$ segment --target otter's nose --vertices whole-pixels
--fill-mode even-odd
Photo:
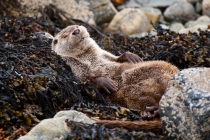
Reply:
[[[80,33],[80,31],[81,30],[77,29],[73,31],[72,35],[76,35]]]

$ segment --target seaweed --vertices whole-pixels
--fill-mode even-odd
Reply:
[[[44,32],[54,35],[67,25],[77,24],[85,26],[96,41],[102,48],[114,54],[119,55],[126,51],[130,51],[137,54],[145,60],[165,60],[177,66],[181,69],[193,67],[209,67],[210,63],[210,31],[202,31],[198,34],[196,33],[180,34],[169,30],[163,29],[158,25],[153,26],[158,35],[151,35],[141,38],[132,38],[118,34],[104,34],[100,28],[91,26],[77,19],[73,19],[65,17],[65,13],[52,5],[43,9],[43,18],[16,17],[12,9],[20,10],[16,0],[17,5],[8,5],[12,0],[5,0],[0,2],[0,8],[4,7],[0,14],[0,103],[0,138],[15,139],[21,135],[25,135],[30,129],[43,119],[53,117],[57,111],[72,109],[80,111],[86,114],[90,117],[108,120],[116,120],[141,121],[140,111],[134,109],[121,107],[112,103],[105,102],[101,93],[99,93],[93,84],[82,85],[74,76],[70,68],[61,58],[51,51],[51,40]],[[69,138],[77,138],[83,135],[79,129],[85,129],[84,135],[93,135],[93,131],[90,132],[89,129],[94,130],[94,138],[105,136],[110,137],[114,136],[115,139],[118,135],[131,138],[130,132],[119,129],[109,129],[102,126],[86,126],[76,123],[74,127],[80,128],[73,131],[74,135],[70,133]]]
[[[47,38],[42,37],[43,33],[37,33],[38,30],[39,32],[46,31],[50,32],[53,26],[48,26],[45,24],[41,24],[43,21],[29,18],[18,18],[16,19],[4,18],[1,23],[0,39],[3,41],[0,44],[0,107],[2,108],[0,112],[0,125],[7,134],[12,135],[13,131],[22,127],[27,131],[43,119],[53,117],[57,111],[65,109],[70,109],[73,104],[83,100],[82,94],[88,94],[85,89],[74,76],[71,70],[61,58],[51,51],[51,40]]]
[[[208,30],[202,31],[198,34],[189,32],[188,34],[181,34],[171,31],[167,29],[162,29],[160,25],[156,25],[155,28],[157,35],[149,35],[145,37],[141,38],[132,38],[124,36],[117,34],[110,34],[109,38],[105,38],[101,41],[97,41],[102,47],[111,52],[118,55],[126,51],[130,51],[137,54],[141,57],[146,61],[151,60],[163,60],[171,63],[175,65],[181,69],[195,67],[210,67],[210,56],[210,33]]]

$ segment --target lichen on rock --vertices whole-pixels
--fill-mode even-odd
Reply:
[[[209,123],[210,117],[209,115],[210,113],[210,70],[209,68],[189,68],[191,69],[186,69],[176,74],[170,82],[167,90],[163,96],[160,102],[160,112],[162,123],[162,127],[165,134],[166,138],[179,139],[187,139],[185,140],[192,139],[205,140],[209,139],[210,135],[210,121]]]

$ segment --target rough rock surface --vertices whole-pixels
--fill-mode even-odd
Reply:
[[[194,21],[190,21],[185,24],[185,28],[186,26],[187,28],[199,25],[206,25],[207,28],[209,24],[210,26],[210,18],[207,16],[205,15],[198,18],[198,19]]]
[[[166,7],[177,1],[184,1],[182,0],[130,0],[128,1],[124,4],[118,7],[120,9],[127,8],[142,7]]]
[[[167,8],[164,12],[164,14],[165,18],[171,21],[173,21],[186,22],[190,20],[194,20],[196,17],[196,15],[194,7],[192,6],[193,5],[187,2],[181,1],[180,2],[176,2],[171,5],[168,7]]]
[[[109,31],[117,33],[121,33],[125,35],[131,35],[129,34],[139,33],[147,31],[148,27],[148,20],[143,11],[139,9],[131,8],[127,8],[117,13],[112,20],[107,29]]]
[[[201,140],[206,140],[210,138],[210,80],[210,68],[189,68],[191,69],[186,69],[176,74],[170,82],[168,88],[166,92],[163,96],[160,102],[160,112],[162,123],[163,130],[165,134],[167,139],[178,139],[187,140],[192,139]]]
[[[203,0],[202,3],[202,9],[203,15],[205,15],[210,16],[210,0]]]
[[[61,0],[63,1],[57,0],[49,0],[45,1],[41,0],[19,0],[19,1],[21,4],[22,9],[24,9],[26,13],[26,15],[33,17],[40,17],[41,15],[41,13],[40,12],[45,9],[46,6],[53,5],[66,13],[65,17],[79,19],[90,24],[91,25],[100,24],[111,21],[111,20],[116,13],[117,13],[117,11],[113,5],[110,0],[99,0],[95,1],[87,0]]]
[[[47,119],[46,119],[42,121],[37,125],[33,128],[31,130],[28,134],[24,136],[19,138],[19,140],[48,140],[61,139],[66,138],[70,130],[69,130],[65,122],[66,120],[66,119],[77,122],[82,122],[86,124],[94,124],[95,122],[87,117],[86,115],[80,112],[72,110],[68,110],[70,111],[61,111],[57,113],[54,117],[55,118]]]
[[[174,23],[170,25],[170,30],[173,31],[178,32],[182,29],[185,29],[184,25],[180,23]]]
[[[208,26],[206,25],[198,25],[191,27],[179,30],[179,33],[184,34],[182,33],[186,33],[186,34],[190,32],[195,33],[200,33],[198,32],[208,30]]]
[[[96,24],[100,24],[99,25],[106,22],[110,22],[114,16],[118,11],[116,10],[114,6],[110,1],[111,0],[95,0],[93,1],[94,0],[90,1],[92,11],[93,11]]]
[[[66,11],[66,16],[69,17],[79,19],[84,21],[92,25],[95,25],[94,17],[94,13],[91,11],[90,10],[90,3],[86,0],[61,0],[63,1],[57,0],[46,0],[48,1],[40,0],[33,1],[29,0],[19,0],[22,5],[22,7],[26,10],[26,14],[29,16],[35,17],[36,16],[40,17],[40,9],[44,9],[47,6],[51,4],[55,5],[57,8],[63,10],[65,13]]]
[[[144,12],[147,17],[149,22],[148,29],[149,32],[152,28],[152,25],[150,23],[152,23],[154,25],[157,23],[161,15],[162,15],[161,10],[157,9],[158,8],[148,7],[139,8],[142,10],[143,12],[144,10]]]

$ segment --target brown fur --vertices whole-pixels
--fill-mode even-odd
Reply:
[[[72,69],[72,70],[81,82],[88,82],[90,79],[98,77],[108,77],[114,81],[118,86],[118,91],[111,95],[107,95],[105,98],[110,101],[121,105],[127,107],[131,107],[136,108],[142,110],[147,106],[158,105],[159,101],[167,86],[169,80],[173,75],[179,71],[178,68],[166,62],[162,61],[146,61],[135,64],[130,63],[126,62],[122,63],[117,62],[118,57],[113,55],[110,53],[101,49],[89,35],[85,27],[81,26],[73,25],[75,26],[70,26],[64,29],[57,35],[55,37],[52,44],[52,49],[63,58]],[[76,29],[80,29],[80,33],[76,35],[71,35]]]

